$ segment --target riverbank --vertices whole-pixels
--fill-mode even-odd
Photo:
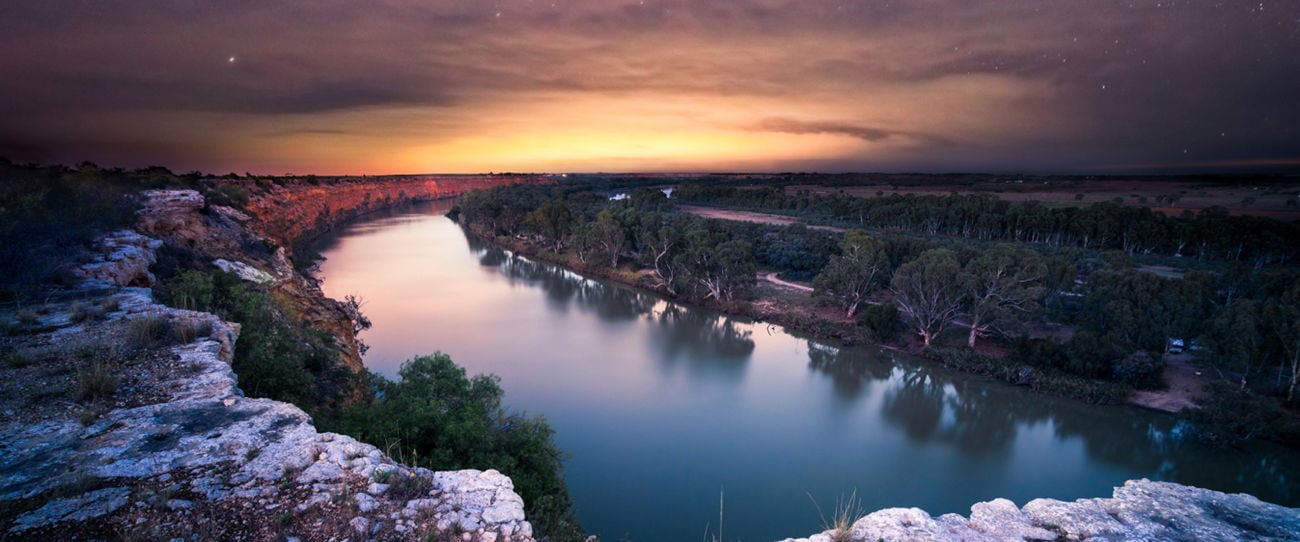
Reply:
[[[1049,369],[1009,364],[1006,350],[986,344],[974,351],[963,348],[926,347],[910,336],[900,342],[878,343],[863,326],[844,317],[838,309],[818,305],[811,297],[810,288],[771,277],[771,273],[759,272],[768,279],[757,281],[752,299],[727,303],[712,301],[702,304],[706,308],[779,325],[823,341],[837,342],[844,345],[867,344],[926,358],[950,368],[1028,388],[1037,392],[1067,397],[1094,404],[1127,404],[1172,413],[1182,405],[1191,404],[1191,386],[1172,387],[1168,390],[1136,395],[1131,387],[1121,384],[1084,378]],[[582,260],[569,250],[557,253],[549,248],[518,237],[494,236],[491,243],[518,254],[590,276],[608,280],[684,302],[663,288],[650,269],[614,268]]]

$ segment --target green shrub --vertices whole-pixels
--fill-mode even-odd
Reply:
[[[902,324],[896,306],[891,303],[887,303],[879,305],[869,305],[858,315],[858,324],[866,328],[877,341],[883,343],[893,341],[902,330]]]
[[[190,269],[181,273],[166,281],[155,288],[155,292],[163,302],[171,306],[188,310],[205,311],[212,309],[215,287],[213,274]]]
[[[373,402],[345,409],[337,428],[329,428],[371,443],[398,443],[411,453],[411,464],[439,470],[452,470],[465,468],[496,469],[511,477],[517,490],[528,505],[527,514],[540,530],[555,540],[582,539],[580,526],[574,516],[561,473],[563,453],[551,441],[552,430],[543,418],[505,412],[501,405],[503,394],[496,377],[487,375],[469,376],[446,355],[438,353],[431,356],[420,356],[403,363],[397,383],[376,376],[371,377],[377,392]],[[410,477],[394,473],[392,484],[419,483],[401,480]]]
[[[226,182],[221,182],[207,192],[206,197],[209,204],[225,206],[237,208],[243,208],[249,203],[249,195],[248,191],[238,184]]]

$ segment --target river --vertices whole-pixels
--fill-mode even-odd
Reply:
[[[1208,448],[1184,438],[1173,417],[1126,407],[1098,407],[1036,394],[872,348],[825,345],[775,326],[676,303],[510,254],[470,237],[443,215],[449,205],[437,203],[370,216],[345,228],[325,243],[319,275],[329,296],[358,295],[374,327],[361,335],[370,348],[364,359],[369,369],[394,378],[402,360],[442,350],[470,372],[499,374],[509,408],[544,415],[555,430],[555,441],[570,455],[564,474],[583,527],[607,540],[666,541],[716,537],[722,508],[722,539],[756,541],[807,535],[822,530],[839,500],[855,494],[865,512],[886,507],[920,507],[933,514],[968,513],[972,503],[1005,496],[1020,505],[1039,496],[1065,500],[1106,496],[1126,479],[1147,477],[1248,494],[1289,506],[1300,505],[1295,479],[1300,470],[1300,456],[1262,444],[1245,450]]]

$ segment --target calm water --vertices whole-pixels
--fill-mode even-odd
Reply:
[[[717,535],[720,492],[724,499],[724,539],[754,541],[808,535],[824,528],[814,501],[829,515],[838,497],[855,493],[866,509],[918,506],[936,514],[968,511],[974,502],[1005,496],[1020,504],[1037,497],[1065,499],[1106,496],[1126,479],[1148,477],[1252,494],[1295,507],[1300,459],[1280,450],[1220,451],[1181,441],[1172,418],[1121,407],[1092,407],[1038,395],[867,348],[839,348],[814,342],[774,326],[687,307],[508,254],[470,238],[436,204],[375,217],[352,226],[328,243],[321,272],[329,296],[359,295],[374,326],[361,337],[372,346],[364,361],[373,370],[394,377],[402,360],[441,349],[472,373],[499,374],[509,407],[547,417],[559,445],[571,455],[564,473],[584,527],[610,541],[626,535],[637,541],[701,540],[706,532]]]

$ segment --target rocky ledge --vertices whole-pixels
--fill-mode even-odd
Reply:
[[[831,529],[804,539],[788,539],[783,542],[886,541],[958,541],[969,542],[1065,540],[1072,541],[1228,541],[1251,540],[1300,541],[1300,510],[1267,503],[1246,494],[1229,494],[1171,483],[1143,480],[1132,480],[1115,489],[1113,498],[1084,499],[1072,502],[1043,499],[1032,500],[1021,509],[1005,498],[972,505],[970,517],[947,513],[935,519],[918,508],[896,508],[881,510],[860,518],[845,530]]]
[[[148,269],[159,241],[131,232],[117,232],[102,242],[104,256],[76,271],[85,280],[78,290],[53,294],[33,315],[0,315],[10,330],[0,377],[0,539],[68,540],[79,539],[220,540],[532,540],[532,529],[510,479],[495,471],[436,472],[400,465],[377,448],[342,435],[318,432],[307,414],[291,404],[244,397],[229,364],[240,327],[209,314],[170,308],[152,302]],[[141,347],[153,338],[141,333],[159,326],[172,330],[171,338]]]

